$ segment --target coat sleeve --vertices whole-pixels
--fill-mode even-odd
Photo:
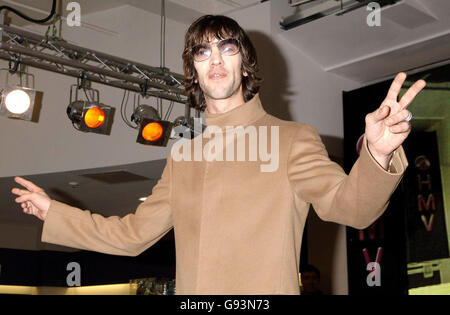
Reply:
[[[70,247],[117,255],[136,256],[151,246],[164,236],[173,226],[172,214],[170,205],[171,193],[171,182],[172,164],[170,154],[160,179],[154,187],[150,196],[137,207],[136,211],[121,218],[117,216],[105,217],[92,213],[88,210],[83,210],[52,200],[43,228],[41,241]]]
[[[390,168],[388,172],[378,164],[368,150],[367,141],[364,137],[363,145],[358,159],[347,176],[341,166],[330,160],[327,152],[316,129],[308,125],[302,125],[293,137],[288,162],[288,177],[294,194],[302,200],[313,205],[314,210],[323,221],[330,221],[360,229],[370,226],[386,209],[392,194],[398,185],[408,164],[403,148],[396,149],[390,162]]]

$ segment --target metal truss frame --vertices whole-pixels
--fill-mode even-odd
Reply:
[[[183,81],[183,75],[171,72],[166,68],[153,67],[85,48],[70,44],[63,40],[56,38],[43,36],[5,25],[0,23],[0,58],[9,61],[17,70],[17,65],[22,64],[32,67],[54,72],[114,87],[139,93],[144,97],[155,97],[188,105],[188,100],[184,90]]]

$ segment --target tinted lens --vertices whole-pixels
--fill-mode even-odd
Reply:
[[[198,61],[202,61],[208,59],[211,54],[211,49],[210,45],[202,44],[198,45],[193,48],[193,55],[195,60]]]
[[[219,49],[222,55],[227,55],[229,56],[237,54],[239,51],[239,43],[236,39],[230,38],[229,39],[225,39],[221,41],[219,41],[218,46]]]
[[[230,37],[229,39],[225,39],[217,42],[217,46],[221,54],[224,55],[231,56],[237,54],[239,51],[239,41]],[[211,44],[207,43],[208,44],[199,44],[193,48],[193,55],[195,61],[203,61],[207,59],[211,56],[211,50],[212,52]]]

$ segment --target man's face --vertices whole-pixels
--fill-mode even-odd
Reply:
[[[301,279],[305,292],[309,293],[310,292],[314,292],[318,290],[319,288],[319,282],[320,282],[319,278],[315,272],[305,272],[301,274]]]
[[[230,56],[222,55],[216,44],[219,41],[215,38],[212,38],[209,42],[212,48],[211,55],[208,59],[200,62],[194,61],[194,66],[197,72],[198,78],[198,82],[204,94],[206,101],[215,100],[221,100],[239,97],[242,95],[242,71],[241,73],[242,58],[240,53]]]

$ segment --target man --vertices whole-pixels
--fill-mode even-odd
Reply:
[[[78,248],[120,255],[137,255],[147,249],[174,227],[176,247],[176,294],[299,294],[298,278],[301,237],[308,211],[311,204],[322,219],[363,229],[373,223],[386,209],[390,196],[397,186],[407,165],[401,144],[410,132],[407,107],[424,85],[424,81],[417,81],[397,104],[396,100],[406,76],[403,72],[396,77],[380,109],[367,115],[364,144],[360,156],[348,176],[340,166],[330,160],[315,128],[305,124],[280,120],[264,112],[258,94],[260,80],[256,77],[257,65],[255,51],[246,34],[234,20],[221,16],[204,16],[192,24],[186,34],[184,56],[185,87],[192,105],[197,108],[206,108],[205,116],[208,127],[203,135],[174,147],[159,181],[146,201],[139,205],[135,213],[122,217],[104,217],[51,200],[42,189],[22,178],[15,179],[27,189],[12,189],[25,213],[32,214],[44,221],[42,241]],[[261,164],[268,161],[263,148],[272,147],[271,153],[276,163],[270,167]],[[202,140],[215,134],[213,144]],[[247,150],[243,160],[238,151],[243,147]],[[259,148],[260,160],[254,158],[255,148]]]
[[[312,265],[307,264],[307,265],[301,267],[301,279],[302,289],[301,294],[304,295],[323,295],[323,293],[320,289],[320,272],[317,268]]]

